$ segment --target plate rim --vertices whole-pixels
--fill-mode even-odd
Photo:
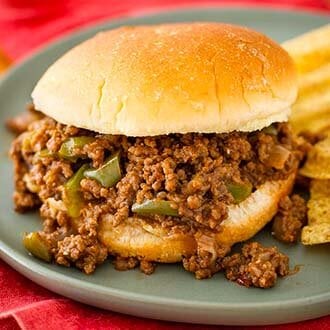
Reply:
[[[85,287],[81,290],[95,290],[101,293],[126,299],[129,294],[130,300],[138,302],[145,302],[154,303],[157,299],[157,304],[166,305],[170,304],[179,307],[188,307],[192,308],[201,307],[209,309],[218,308],[229,308],[238,307],[242,309],[248,310],[262,306],[272,309],[278,307],[287,305],[304,306],[307,302],[316,304],[320,302],[330,301],[330,291],[311,296],[291,299],[283,301],[251,302],[236,303],[218,302],[211,302],[195,300],[188,301],[184,299],[162,297],[140,293],[134,293],[120,289],[104,286],[68,276],[51,269],[45,267],[34,258],[28,254],[25,255],[16,251],[10,247],[0,239],[0,257],[7,262],[21,265],[24,269],[40,276],[45,279],[54,279],[57,281],[64,282],[69,278],[76,288],[80,288]],[[10,251],[16,254],[14,257],[10,255]],[[34,269],[29,268],[29,264],[33,265]],[[54,266],[60,267],[58,264]],[[52,277],[48,276],[49,273]]]

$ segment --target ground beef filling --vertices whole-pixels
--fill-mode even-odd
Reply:
[[[252,191],[267,181],[285,179],[296,169],[297,162],[301,156],[298,146],[286,124],[275,124],[266,129],[250,133],[234,132],[226,134],[174,134],[163,136],[131,138],[119,135],[102,135],[86,130],[60,124],[48,117],[31,123],[25,131],[14,140],[10,154],[15,164],[15,180],[16,188],[14,199],[17,211],[24,212],[41,206],[41,215],[44,229],[42,233],[57,263],[68,266],[73,264],[90,274],[107,256],[106,248],[97,240],[98,222],[105,217],[115,226],[132,215],[132,207],[134,203],[140,204],[147,200],[168,201],[178,215],[174,216],[156,214],[145,217],[149,221],[155,221],[172,230],[196,233],[203,231],[216,231],[219,225],[227,216],[228,205],[235,203],[235,198],[228,188],[228,184],[251,186]],[[85,162],[94,168],[99,168],[109,156],[119,152],[122,176],[115,186],[107,188],[92,178],[84,178],[80,181],[79,190],[83,201],[77,225],[73,226],[73,220],[66,214],[63,202],[63,186]],[[196,273],[199,278],[208,277],[220,268],[220,262],[201,250],[198,256],[186,256],[184,262],[185,268]],[[70,137],[92,137],[89,142],[73,150],[75,157],[67,159],[59,157],[59,151],[63,142]],[[120,269],[136,267],[138,263],[146,273],[152,273],[154,265],[146,260],[125,260],[117,256],[116,266]],[[41,156],[46,149],[47,156]]]
[[[290,197],[288,196],[282,198],[279,204],[279,209],[274,219],[273,223],[272,232],[275,237],[279,240],[288,243],[293,243],[297,241],[300,235],[302,227],[307,223],[307,207],[306,202],[303,198],[296,194],[295,194]]]
[[[248,287],[252,286],[264,288],[268,288],[274,286],[275,283],[278,276],[285,276],[289,274],[289,258],[285,255],[279,252],[276,247],[264,247],[255,241],[244,245],[241,253],[236,253],[223,259],[221,265],[224,270],[226,278],[241,285]]]

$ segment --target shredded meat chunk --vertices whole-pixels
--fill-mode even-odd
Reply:
[[[140,262],[140,270],[147,275],[150,275],[155,271],[156,265],[154,262],[152,262],[145,260],[142,259]]]
[[[221,270],[221,262],[222,258],[230,252],[230,248],[221,246],[217,243],[215,237],[211,234],[207,235],[196,232],[195,237],[197,244],[197,254],[190,256],[185,256],[183,259],[183,266],[186,270],[195,274],[196,279],[203,279],[212,277],[213,274]]]
[[[15,207],[15,211],[22,213],[28,211],[32,210],[36,208],[42,204],[37,194],[29,189],[25,180],[24,181],[25,177],[29,171],[29,166],[24,160],[21,150],[22,135],[12,143],[11,151],[11,155],[14,163],[14,169],[15,191],[13,197]]]
[[[87,274],[93,273],[97,265],[104,262],[108,255],[107,248],[97,239],[98,229],[98,223],[96,215],[98,211],[92,212],[88,209],[85,210],[84,218],[75,222],[60,208],[63,208],[62,202],[49,199],[41,206],[40,213],[44,221],[43,225],[44,229],[42,234],[44,238],[51,247],[51,253],[53,254],[55,261],[59,264],[67,267],[73,265],[82,270]]]
[[[247,287],[253,286],[263,288],[268,288],[274,286],[278,276],[284,276],[289,274],[289,260],[287,256],[279,252],[276,247],[264,247],[260,244],[256,242],[244,244],[241,253],[236,253],[223,259],[222,264],[226,277],[230,280]]]
[[[301,229],[306,223],[307,219],[307,208],[305,200],[301,197],[296,194],[290,197],[286,196],[287,197],[282,198],[279,204],[279,209],[274,219],[272,230],[273,235],[279,240],[284,242],[291,243],[295,242],[298,240]]]
[[[214,259],[211,253],[206,251],[202,251],[195,255],[188,257],[183,258],[183,266],[186,270],[195,274],[196,279],[203,279],[212,277],[213,274],[221,270],[221,265],[219,261],[221,258]]]
[[[116,270],[124,271],[132,269],[138,266],[139,262],[140,261],[136,258],[132,257],[123,258],[125,257],[116,256],[113,262],[114,265]]]
[[[135,268],[139,265],[140,265],[140,270],[147,275],[151,275],[155,270],[156,264],[153,262],[148,261],[143,259],[144,258],[125,257],[116,256],[113,262],[114,265],[116,270],[124,271],[129,270]]]
[[[71,263],[75,264],[77,268],[81,269],[87,274],[92,273],[95,269],[96,265],[103,263],[107,256],[107,249],[99,242],[95,239],[90,239],[81,235],[71,235],[58,242],[58,250],[55,255],[55,259],[58,264],[66,266],[70,266]]]

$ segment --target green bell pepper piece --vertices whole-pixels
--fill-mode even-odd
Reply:
[[[75,153],[75,149],[77,148],[81,148],[85,145],[95,140],[95,138],[94,137],[86,136],[81,136],[77,137],[72,137],[65,140],[62,144],[58,153],[59,156],[63,158],[74,162],[79,158],[82,156],[80,155]]]
[[[36,160],[40,158],[43,158],[56,156],[56,153],[53,153],[51,152],[47,149],[43,149],[35,153],[34,157],[33,155],[34,160]]]
[[[278,133],[278,132],[273,124],[270,125],[262,129],[263,132],[267,134],[276,136]]]
[[[146,214],[156,214],[174,216],[178,216],[178,210],[171,207],[171,202],[169,201],[157,200],[147,200],[142,203],[143,204],[138,204],[136,203],[132,205],[132,212],[139,214],[145,215]]]
[[[241,183],[243,184],[237,183],[227,183],[226,186],[229,192],[230,192],[234,199],[237,204],[241,202],[247,198],[252,192],[252,184],[250,183]]]
[[[43,149],[41,150],[35,154],[39,157],[50,157],[54,155],[54,153],[53,153],[47,149]]]
[[[105,162],[100,168],[96,169],[90,169],[85,171],[84,174],[85,177],[96,180],[97,181],[104,187],[108,188],[113,186],[120,180],[122,176],[120,166],[120,160],[119,155],[118,153],[108,158]]]
[[[51,262],[51,255],[48,248],[47,244],[38,232],[32,232],[24,235],[23,240],[23,244],[26,249],[34,256],[38,258],[47,262]]]
[[[64,196],[63,200],[67,208],[67,212],[69,216],[74,218],[79,216],[81,208],[82,208],[84,202],[80,191],[80,182],[84,177],[84,173],[88,167],[88,165],[84,163],[79,169],[65,184],[64,187]]]

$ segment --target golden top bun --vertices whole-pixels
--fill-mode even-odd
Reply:
[[[287,121],[290,111],[290,107],[296,98],[297,88],[296,76],[293,63],[287,52],[276,43],[262,34],[246,28],[233,25],[213,23],[187,23],[149,26],[125,27],[101,33],[72,49],[52,65],[46,72],[35,87],[32,96],[36,108],[59,122],[107,134],[123,134],[129,136],[150,136],[162,134],[196,132],[208,133],[212,132],[221,133],[237,130],[242,131],[253,131],[267,126],[273,122]]]
[[[193,236],[182,233],[173,233],[168,229],[163,228],[156,222],[150,223],[142,218],[134,217],[126,220],[115,226],[105,219],[100,223],[99,234],[99,239],[108,249],[110,253],[119,255],[123,257],[144,257],[146,260],[167,263],[180,262],[183,255],[194,255],[197,251],[198,243]],[[225,247],[229,247],[238,242],[244,241],[252,237],[258,232],[270,221],[277,211],[279,200],[291,191],[295,176],[293,173],[288,179],[280,181],[267,182],[260,187],[245,200],[239,204],[229,206],[229,210],[228,217],[221,223],[219,232],[212,234],[216,244]]]

